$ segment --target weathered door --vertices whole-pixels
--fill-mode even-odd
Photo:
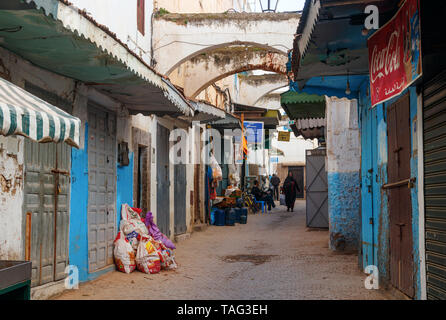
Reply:
[[[89,271],[92,272],[109,265],[113,263],[113,242],[116,232],[116,165],[117,161],[116,134],[116,116],[112,113],[88,103],[88,166],[89,188],[88,192],[89,196],[88,201],[88,253]]]
[[[307,227],[314,228],[329,228],[328,211],[328,191],[327,174],[325,168],[326,149],[307,150],[306,155],[306,217]]]
[[[425,234],[427,290],[427,299],[432,300],[437,299],[446,300],[446,72],[444,72],[425,86],[424,93],[424,110],[423,114],[424,138],[424,159],[425,213],[426,218],[425,223],[426,232]]]
[[[175,191],[174,195],[175,199],[174,218],[174,229],[175,235],[182,234],[186,232],[186,164],[176,164],[174,169],[175,173]]]
[[[166,236],[170,237],[170,185],[169,162],[169,130],[160,124],[157,124],[157,180],[157,224],[160,229]]]
[[[410,104],[409,95],[406,95],[395,103],[388,107],[387,111],[388,135],[388,186],[390,236],[390,275],[392,285],[410,297],[414,296],[413,262],[412,219],[411,190],[408,182],[411,177],[410,165],[411,145],[410,116]]]
[[[40,144],[25,138],[25,199],[23,207],[25,216],[31,214],[31,226],[30,255],[32,263],[32,286],[42,285],[46,283],[63,279],[65,268],[68,264],[68,238],[69,216],[69,176],[71,153],[71,148],[64,143],[54,144],[56,143]]]
[[[289,172],[292,172],[293,176],[297,183],[300,191],[296,193],[296,198],[299,199],[304,199],[304,167],[300,166],[296,166],[298,167],[290,167],[288,168]]]
[[[174,207],[174,234],[176,235],[185,233],[187,228],[186,225],[186,166],[186,150],[179,149],[177,152],[177,159],[181,159],[174,166]],[[183,139],[187,139],[186,135],[181,135],[178,139],[178,143]]]
[[[65,268],[68,264],[69,201],[70,187],[71,147],[64,143],[40,143],[34,142],[29,139],[25,139],[24,157],[25,171],[24,198],[23,211],[26,219],[27,214],[31,216],[31,232],[29,243],[25,243],[30,249],[30,258],[32,262],[32,286],[38,286],[65,278]],[[38,87],[26,81],[25,89],[29,92],[69,113],[73,111],[70,103],[54,94]]]

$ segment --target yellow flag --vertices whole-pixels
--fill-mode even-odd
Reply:
[[[247,160],[246,159],[247,154],[248,156],[248,146],[246,137],[244,135],[244,115],[242,112],[241,116],[242,132],[242,143],[243,159]]]

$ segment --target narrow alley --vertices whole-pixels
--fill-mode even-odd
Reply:
[[[357,254],[339,254],[329,250],[327,237],[328,231],[310,230],[305,227],[305,201],[298,201],[294,212],[286,212],[285,207],[278,206],[268,214],[249,215],[248,224],[224,227],[210,226],[203,232],[192,233],[191,238],[177,244],[176,257],[179,268],[174,271],[167,271],[156,274],[146,274],[139,272],[128,274],[116,271],[104,275],[93,281],[80,285],[78,290],[66,291],[54,299],[116,299],[143,300],[154,299],[211,300],[218,299],[229,300],[238,299],[242,300],[311,299],[315,300],[342,299],[352,299],[356,300],[371,299],[375,300],[390,299],[385,292],[366,290],[364,286],[365,275],[360,272],[357,266]]]
[[[282,304],[280,300],[368,300],[446,300],[446,35],[438,23],[446,14],[446,1],[403,0],[1,0],[0,5],[0,301],[27,300],[123,300],[148,301],[163,312],[161,305],[178,303],[183,308],[174,315],[194,315],[181,300],[202,300],[210,305],[221,300],[275,300],[271,304]]]

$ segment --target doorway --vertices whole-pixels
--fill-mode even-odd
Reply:
[[[26,257],[32,261],[32,276],[31,283],[33,287],[60,280],[66,277],[65,269],[68,264],[70,201],[70,179],[71,157],[71,147],[62,142],[56,143],[38,143],[25,138],[24,151],[24,165],[25,169],[23,213],[26,224],[25,228],[30,228],[30,235],[25,237]],[[72,106],[70,102],[29,82],[25,82],[25,90],[40,98],[59,107],[68,113],[72,113]]]
[[[186,178],[186,161],[187,151],[180,148],[176,153],[177,159],[181,159],[179,162],[174,164],[174,230],[174,234],[178,235],[186,233],[187,229],[186,222],[186,187],[187,183]],[[186,135],[182,135],[177,138],[177,143],[179,143],[184,139],[183,141],[186,141],[187,137]]]
[[[89,272],[93,272],[109,265],[113,264],[113,243],[116,233],[116,171],[117,155],[116,132],[116,115],[107,111],[99,106],[93,105],[89,102],[88,107],[88,177],[89,181],[88,186],[88,192],[89,196],[88,201],[88,256]]]
[[[411,146],[410,109],[410,100],[409,95],[406,95],[395,103],[389,106],[387,110],[388,140],[388,183],[385,187],[388,191],[390,232],[390,270],[391,284],[409,297],[413,298],[414,294],[412,239],[412,211],[410,182],[411,176],[410,166]]]
[[[170,237],[170,184],[169,161],[169,130],[158,123],[157,126],[157,144],[156,148],[157,170],[157,224],[162,232],[168,237]]]
[[[306,167],[300,166],[296,166],[292,167],[289,167],[288,170],[288,176],[290,171],[292,174],[297,183],[299,191],[299,192],[296,193],[296,198],[299,199],[304,199],[304,168]]]
[[[327,174],[325,166],[326,152],[325,147],[312,150],[306,150],[306,177],[307,181],[305,186],[306,190],[306,223],[309,228],[329,228],[328,205],[328,183]]]

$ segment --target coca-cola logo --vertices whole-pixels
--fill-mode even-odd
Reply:
[[[371,67],[371,82],[374,83],[378,80],[386,76],[399,69],[401,63],[400,56],[400,52],[398,44],[400,37],[400,30],[395,30],[391,34],[388,42],[386,47],[379,50],[377,45],[375,45],[372,52],[370,69]]]

